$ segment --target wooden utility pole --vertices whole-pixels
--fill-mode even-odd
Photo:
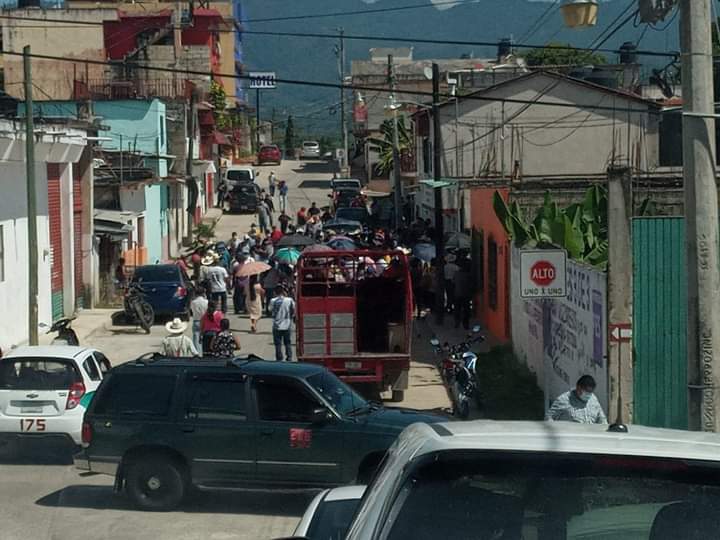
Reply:
[[[399,104],[395,99],[396,81],[394,67],[393,54],[388,54],[388,83],[391,89],[390,102],[390,109],[392,114],[393,124],[393,141],[392,145],[393,167],[393,180],[394,208],[394,227],[397,231],[402,225],[403,208],[402,201],[402,184],[400,167],[398,121],[397,117]]]
[[[345,102],[345,58],[344,35],[344,30],[342,27],[338,29],[340,38],[339,51],[339,71],[341,88],[340,89],[340,101],[341,133],[344,156],[340,163],[341,171],[347,168],[349,164],[348,153],[348,137],[346,113]]]
[[[188,215],[186,235],[190,243],[192,240],[192,234],[194,223],[195,209],[197,202],[199,190],[193,174],[193,161],[195,136],[196,126],[195,128],[196,91],[195,86],[191,84],[188,109],[188,151],[186,161],[186,180],[190,195],[187,210]],[[220,174],[219,168],[217,174]]]
[[[436,307],[437,313],[436,320],[441,325],[444,320],[444,257],[445,253],[444,240],[444,226],[442,190],[439,184],[442,180],[441,168],[442,154],[442,139],[439,112],[439,103],[440,99],[439,92],[440,76],[438,64],[432,63],[432,93],[433,143],[433,170],[435,183],[434,192],[434,208],[436,241]]]
[[[719,431],[720,409],[720,357],[720,312],[717,307],[720,287],[720,273],[718,267],[718,207],[715,158],[715,117],[713,87],[713,66],[711,28],[711,0],[680,0],[681,61],[683,100],[683,174],[684,178],[688,281],[688,352],[688,415],[690,430]]]
[[[31,68],[31,49],[28,44],[23,49],[24,83],[26,127],[26,190],[27,194],[28,248],[28,339],[30,345],[38,345],[38,249],[37,216],[35,170],[34,133],[34,117],[32,94],[33,90]]]

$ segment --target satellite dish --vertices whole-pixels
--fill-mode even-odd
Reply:
[[[423,71],[426,78],[426,79],[431,80],[433,79],[433,71],[432,67],[426,66]]]

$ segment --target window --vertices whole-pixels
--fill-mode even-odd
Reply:
[[[5,267],[4,262],[5,264],[4,249],[4,226],[0,224],[0,282],[5,281],[5,272],[4,274]]]
[[[176,376],[148,374],[143,372],[134,374],[128,373],[116,374],[109,379],[107,386],[103,385],[100,395],[95,400],[94,413],[101,415],[105,414],[141,416],[167,416],[175,387]]]
[[[187,395],[185,407],[185,418],[193,420],[246,420],[245,382],[242,378],[232,379],[225,377],[196,376],[191,379],[187,387]]]
[[[303,423],[302,422],[311,422],[313,411],[321,405],[292,382],[285,380],[260,380],[255,383],[258,405],[258,411],[261,420],[270,421]]]
[[[73,383],[82,381],[76,366],[67,361],[36,358],[15,358],[3,360],[0,364],[0,389],[11,390],[68,390]]]
[[[180,282],[180,274],[179,267],[175,265],[145,265],[137,268],[133,276],[133,280],[138,280],[142,279],[145,282]]]
[[[103,378],[107,372],[112,368],[110,361],[101,353],[97,351],[93,353]]]
[[[488,241],[488,281],[487,285],[488,289],[488,303],[491,309],[497,310],[498,296],[498,282],[497,284],[498,274],[497,262],[498,249],[497,245],[492,236]]]
[[[92,381],[101,381],[101,375],[95,362],[91,355],[84,361],[83,365],[83,369],[87,374]]]

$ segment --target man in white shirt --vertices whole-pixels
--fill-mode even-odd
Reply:
[[[444,283],[446,294],[446,308],[448,312],[452,312],[455,307],[455,295],[454,282],[455,276],[460,269],[460,268],[456,263],[456,255],[451,254],[446,257],[446,262],[443,269],[444,273]]]
[[[208,301],[206,297],[204,288],[200,286],[195,291],[196,297],[190,302],[190,310],[193,324],[192,326],[193,338],[192,336],[193,343],[198,352],[202,355],[201,320],[207,311]]]
[[[209,267],[207,278],[209,283],[211,296],[212,300],[221,306],[221,310],[223,313],[227,313],[227,287],[229,275],[226,269],[221,265],[219,259],[215,261],[213,266]]]

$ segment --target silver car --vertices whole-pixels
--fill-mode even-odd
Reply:
[[[325,490],[316,496],[306,510],[294,533],[294,537],[302,537],[311,540],[341,540],[344,536],[365,490],[365,485],[354,485]]]
[[[301,159],[319,159],[321,155],[320,150],[320,144],[316,141],[303,141],[302,148]]]
[[[610,432],[607,425],[587,425],[564,422],[506,422],[479,421],[413,425],[405,429],[390,450],[383,467],[364,495],[345,540],[506,539],[541,538],[571,540],[606,539],[684,539],[717,538],[720,527],[720,481],[720,434],[682,431],[630,425]]]

